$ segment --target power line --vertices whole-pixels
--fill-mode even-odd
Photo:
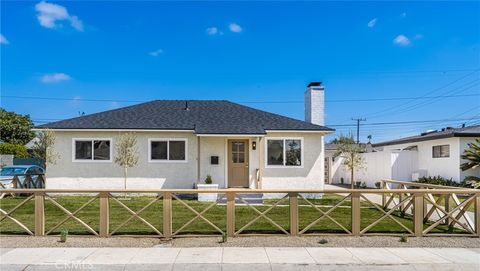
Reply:
[[[477,69],[477,70],[462,76],[442,86],[436,88],[430,91],[419,97],[426,97],[431,94],[451,86],[460,81],[474,74],[480,70],[480,69]],[[371,114],[367,115],[367,117],[377,117],[383,115],[382,113],[388,112],[394,110],[394,111],[398,111],[402,107],[406,105],[408,105],[413,101],[407,101],[407,102],[378,111]],[[466,86],[465,85],[465,84],[461,86],[460,87]],[[467,83],[468,84],[472,82]]]
[[[407,100],[431,99],[442,98],[470,97],[480,96],[480,93],[472,93],[468,94],[448,95],[429,96],[411,97],[402,97],[380,98],[351,99],[339,99],[327,100],[324,102],[330,103],[353,102],[367,102],[384,101]],[[16,99],[44,100],[63,101],[74,101],[97,102],[107,102],[130,103],[139,103],[151,101],[152,100],[124,100],[102,99],[76,98],[61,98],[49,97],[27,96],[6,95],[2,95],[1,98]],[[238,101],[238,103],[249,104],[283,104],[304,103],[304,101],[291,100],[291,101],[285,100],[287,101]]]
[[[451,119],[447,119],[427,120],[421,120],[407,121],[391,122],[387,122],[367,123],[362,126],[373,126],[386,125],[401,124],[405,124],[426,123],[437,122],[458,121],[462,121],[471,120],[471,118],[463,118],[455,119],[449,118]],[[325,126],[334,127],[355,127],[358,125],[354,124],[328,124]]]

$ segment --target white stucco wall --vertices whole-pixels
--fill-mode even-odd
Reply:
[[[357,181],[366,182],[367,186],[374,186],[375,182],[385,178],[403,181],[413,181],[412,174],[416,172],[420,172],[422,176],[441,176],[445,178],[451,178],[457,182],[461,182],[467,176],[475,176],[480,177],[480,168],[461,172],[460,165],[463,161],[459,157],[468,146],[468,143],[473,142],[475,138],[471,137],[453,137],[448,138],[394,145],[384,147],[383,151],[363,154],[366,162],[366,166],[364,170],[356,171]],[[343,177],[346,183],[350,183],[350,174],[346,168],[342,164],[342,158],[336,158],[332,165],[332,179],[333,183],[340,183],[340,179]],[[450,144],[450,157],[432,158],[432,146],[442,145]],[[412,146],[417,146],[419,151],[399,151]]]
[[[364,160],[364,167],[355,170],[355,175],[354,177],[356,182],[364,182],[369,187],[375,187],[375,183],[380,181],[383,179],[391,179],[403,181],[411,181],[412,174],[416,169],[418,163],[417,160],[418,153],[415,151],[398,151],[396,150],[391,152],[389,151],[365,153],[360,154]],[[351,174],[347,167],[343,163],[343,158],[338,156],[332,164],[333,175],[332,182],[335,183],[340,183],[342,178],[344,178],[344,184],[350,184]]]
[[[425,171],[427,176],[441,176],[445,178],[451,178],[457,182],[462,180],[460,174],[460,138],[456,137],[452,137],[450,138],[438,139],[411,143],[387,146],[384,147],[384,151],[392,151],[406,148],[410,146],[418,146],[418,170]],[[450,145],[450,157],[434,158],[432,156],[432,147],[439,145],[446,145],[446,144]]]
[[[228,184],[227,157],[228,140],[237,138],[248,139],[249,157],[249,188],[256,188],[256,171],[259,167],[260,138],[256,137],[244,138],[246,137],[233,137],[211,136],[205,136],[200,138],[200,181],[203,183],[207,175],[211,175],[213,183],[219,184],[219,188],[227,188]],[[219,165],[211,165],[210,160],[211,156],[219,156]],[[252,145],[253,140],[256,142],[257,146],[256,150],[253,150]]]
[[[266,140],[270,137],[284,137],[303,138],[304,151],[304,157],[303,166],[300,168],[290,168],[286,167],[280,168],[265,168],[263,172],[262,187],[266,189],[271,188],[306,188],[323,189],[324,185],[324,145],[323,136],[318,133],[269,133],[263,141],[263,149],[266,150]]]
[[[60,157],[55,165],[51,165],[47,167],[47,175],[46,188],[108,188],[123,189],[124,185],[123,173],[123,169],[113,162],[113,157],[115,157],[115,148],[116,138],[121,134],[118,132],[56,132],[56,137],[55,150],[59,153]],[[139,152],[139,161],[136,167],[129,169],[128,174],[127,188],[193,188],[197,175],[197,137],[191,132],[161,132],[137,132],[137,144]],[[112,138],[111,144],[113,153],[112,162],[72,162],[72,138]],[[148,161],[148,138],[186,138],[188,141],[186,154],[188,162],[184,162],[152,163]]]
[[[56,164],[47,168],[46,188],[71,188],[100,189],[105,188],[124,189],[123,169],[114,163],[116,138],[120,136],[120,132],[98,132],[84,131],[80,132],[58,131],[56,137],[55,150],[60,156]],[[128,170],[127,188],[193,188],[197,178],[198,169],[197,158],[198,151],[197,136],[190,132],[137,132],[137,145],[139,152],[139,158],[138,165]],[[253,137],[248,138],[249,158],[249,188],[256,188],[256,173],[258,168],[263,167],[263,188],[323,188],[323,156],[323,135],[316,133],[273,133],[266,136],[304,138],[304,159],[302,168],[264,168],[264,163],[260,163],[260,153],[265,151],[265,138]],[[236,138],[234,137],[201,136],[200,141],[200,182],[203,182],[208,174],[212,175],[213,182],[219,184],[220,187],[228,187],[226,162],[227,152],[227,140]],[[187,138],[187,162],[148,162],[148,141],[152,138]],[[106,138],[111,139],[112,153],[112,162],[100,162],[96,161],[80,162],[73,161],[73,138]],[[210,156],[219,156],[219,165],[210,165]],[[257,146],[256,151],[251,147],[254,140]],[[247,137],[236,137],[244,139]]]

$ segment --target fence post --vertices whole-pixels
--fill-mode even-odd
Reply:
[[[386,194],[384,193],[382,193],[382,208],[384,209],[386,208],[385,203],[386,205]],[[379,188],[383,189],[387,189],[386,188],[387,183],[383,180],[381,180],[381,187]]]
[[[228,192],[226,193],[227,201],[227,236],[230,237],[234,237],[235,235],[235,193],[233,192]]]
[[[447,213],[451,211],[450,202],[450,194],[446,194],[445,197],[445,203],[444,208]],[[449,216],[446,220],[445,218],[445,223],[446,225],[450,225],[451,221],[450,217]]]
[[[290,220],[290,235],[293,236],[297,236],[299,231],[298,211],[298,193],[289,193],[289,200]]]
[[[420,193],[414,193],[414,233],[415,237],[422,237],[423,235],[423,226],[424,206],[426,205],[424,202],[424,194]]]
[[[44,204],[44,196],[43,192],[35,192],[35,232],[35,236],[44,236],[45,234],[45,225]]]
[[[478,192],[475,197],[475,229],[476,235],[480,237],[480,195]]]
[[[99,193],[100,207],[100,226],[99,233],[100,237],[108,237],[109,235],[109,193],[107,192],[101,192]]]
[[[164,238],[169,239],[172,237],[172,196],[171,192],[164,192],[163,199],[163,232]]]
[[[351,195],[351,215],[352,235],[355,236],[360,236],[361,221],[360,208],[360,193],[358,192],[353,192]]]

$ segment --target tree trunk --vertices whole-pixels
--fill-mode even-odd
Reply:
[[[126,191],[127,187],[127,174],[128,168],[126,167],[124,167],[124,188]],[[126,194],[127,195],[125,191],[124,197],[126,198]]]

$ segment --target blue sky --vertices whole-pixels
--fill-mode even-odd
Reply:
[[[303,93],[309,81],[323,81],[326,88],[326,123],[342,133],[355,132],[354,124],[351,117],[366,117],[360,136],[362,142],[371,134],[374,142],[418,133],[422,131],[467,123],[474,124],[480,122],[480,2],[300,2],[119,2],[105,1],[67,2],[1,1],[1,106],[8,110],[30,115],[37,123],[78,116],[79,112],[92,113],[128,105],[136,101],[159,99],[225,99],[303,120]],[[402,98],[418,97],[417,99],[345,102],[344,100]],[[66,99],[62,100],[17,98],[18,96]],[[97,99],[110,101],[85,101],[85,99]]]

